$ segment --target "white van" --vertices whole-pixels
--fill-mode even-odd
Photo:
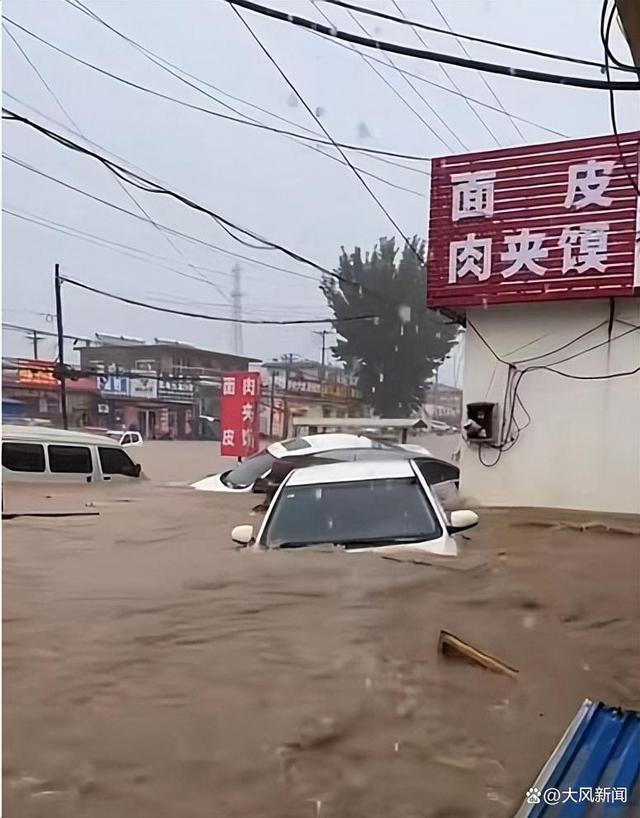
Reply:
[[[141,466],[133,461],[120,445],[106,437],[75,431],[33,426],[6,425],[2,427],[2,474],[5,482],[97,483],[107,481],[120,482],[141,477]]]

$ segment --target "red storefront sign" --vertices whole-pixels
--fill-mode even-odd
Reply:
[[[638,183],[640,132],[621,134],[619,149],[614,135],[440,158],[432,161],[431,199],[427,269],[427,304],[433,308],[474,306],[518,302],[627,296],[636,294],[640,285],[640,256],[637,242],[638,220],[638,196],[629,175]]]
[[[222,456],[245,457],[257,452],[259,445],[261,381],[260,372],[228,372],[223,375],[222,386],[221,429],[221,452]]]
[[[21,359],[18,364],[16,383],[22,387],[41,390],[46,389],[58,390],[61,384],[56,374],[56,362],[31,359]],[[66,388],[68,392],[96,393],[98,391],[96,379],[85,377],[72,378],[68,375],[66,379]]]

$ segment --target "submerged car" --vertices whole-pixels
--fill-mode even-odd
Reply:
[[[318,434],[288,439],[273,443],[234,467],[222,473],[210,475],[192,484],[193,488],[203,491],[222,492],[251,492],[258,479],[267,477],[275,464],[286,458],[288,464],[294,461],[296,466],[309,465],[303,458],[317,457],[321,459],[315,462],[331,462],[355,459],[356,452],[373,451],[405,452],[403,445],[377,441],[362,435],[346,434]],[[425,456],[429,455],[428,450],[412,445],[411,450],[414,456],[418,455],[420,449]],[[283,476],[294,466],[290,466],[283,472]],[[260,491],[267,491],[264,486]]]
[[[420,452],[398,444],[387,444],[382,447],[347,449],[309,454],[304,454],[295,458],[286,456],[276,460],[267,474],[257,479],[253,486],[253,492],[265,494],[268,502],[273,496],[287,475],[295,469],[341,462],[365,462],[413,459],[426,481],[436,492],[441,501],[448,501],[457,497],[459,481],[459,467],[448,462],[431,456],[423,448]]]
[[[252,525],[237,525],[232,532],[233,541],[242,545],[254,545],[262,549],[295,548],[329,545],[342,548],[348,552],[376,551],[383,554],[409,549],[447,556],[457,556],[458,547],[453,535],[476,525],[479,519],[473,511],[461,510],[451,512],[449,519],[414,460],[395,460],[386,461],[354,462],[326,465],[294,470],[285,479],[276,494],[255,537]]]

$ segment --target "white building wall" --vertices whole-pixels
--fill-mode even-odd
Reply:
[[[532,420],[512,449],[503,453],[494,468],[480,464],[477,445],[463,445],[461,484],[462,493],[484,505],[553,507],[624,513],[640,513],[640,374],[605,380],[574,380],[546,371],[534,371],[524,376],[518,393]],[[501,358],[511,362],[542,355],[565,344],[609,318],[609,300],[586,300],[580,301],[510,305],[467,311],[468,319]],[[640,366],[640,333],[620,321],[640,326],[640,299],[636,298],[616,299],[612,338],[628,332],[626,336],[563,363],[559,361],[608,339],[607,324],[556,354],[519,365],[519,369],[541,363],[575,375],[600,375],[631,370]],[[469,325],[465,337],[464,402],[497,401],[501,421],[508,367],[499,363]],[[482,458],[493,463],[499,452],[483,446]],[[526,423],[523,411],[517,408],[515,417],[521,427]]]

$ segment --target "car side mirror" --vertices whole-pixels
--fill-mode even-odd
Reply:
[[[450,513],[450,523],[447,528],[449,534],[455,534],[473,527],[478,524],[479,519],[477,514],[470,510],[456,510]]]
[[[234,542],[244,545],[247,545],[251,543],[253,539],[253,526],[249,524],[242,525],[239,525],[233,528],[231,533],[231,537]]]
[[[268,490],[269,484],[265,477],[260,477],[256,479],[253,485],[252,492],[259,494],[266,494]]]

